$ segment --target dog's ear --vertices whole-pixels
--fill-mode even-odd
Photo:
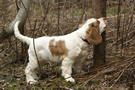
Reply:
[[[97,22],[94,22],[90,24],[89,23],[89,28],[93,27],[98,28],[99,28],[100,21],[98,20],[95,21]]]
[[[87,39],[89,43],[98,44],[102,42],[102,36],[100,35],[99,28],[99,24],[101,23],[97,20],[96,22],[89,24],[89,28],[86,32],[86,39]]]

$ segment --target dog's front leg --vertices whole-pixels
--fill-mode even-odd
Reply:
[[[61,67],[62,71],[62,75],[66,80],[67,81],[72,82],[70,83],[75,83],[75,81],[72,77],[71,75],[72,73],[72,66],[74,62],[74,60],[71,60],[67,58],[65,58],[62,62],[62,66]]]

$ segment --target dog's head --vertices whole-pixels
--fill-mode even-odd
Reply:
[[[88,19],[85,24],[86,26],[87,24],[87,28],[85,32],[86,32],[86,38],[89,43],[92,43],[97,45],[98,44],[102,42],[102,38],[101,33],[105,30],[106,24],[106,19],[105,18],[101,18],[97,19],[93,18],[92,19]]]
[[[103,31],[104,32],[107,25],[107,22],[106,17],[102,17],[104,18],[100,18],[97,20],[101,23],[99,25],[100,29],[100,33],[101,35]]]

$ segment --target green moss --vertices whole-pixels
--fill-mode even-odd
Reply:
[[[115,8],[111,8],[106,11],[108,13],[106,14],[116,15],[118,13],[118,9],[114,7]]]
[[[114,8],[111,8],[106,11],[108,13],[106,14],[117,15],[118,11],[118,8],[116,7],[112,7]],[[131,11],[131,9],[127,8],[122,8],[120,12],[122,14],[123,14],[127,13]]]
[[[75,15],[79,15],[82,14],[83,10],[81,9],[74,9],[74,13]]]
[[[66,81],[61,77],[60,78],[59,77],[57,81],[54,81],[54,83],[50,83],[47,87],[46,85],[46,90],[55,89],[59,89],[72,88],[73,86],[74,85]]]
[[[122,9],[121,13],[123,14],[127,13],[131,11],[131,9],[127,8],[123,9]]]

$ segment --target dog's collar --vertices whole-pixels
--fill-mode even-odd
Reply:
[[[87,39],[85,39],[81,37],[80,37],[82,40],[88,44],[90,44]]]

